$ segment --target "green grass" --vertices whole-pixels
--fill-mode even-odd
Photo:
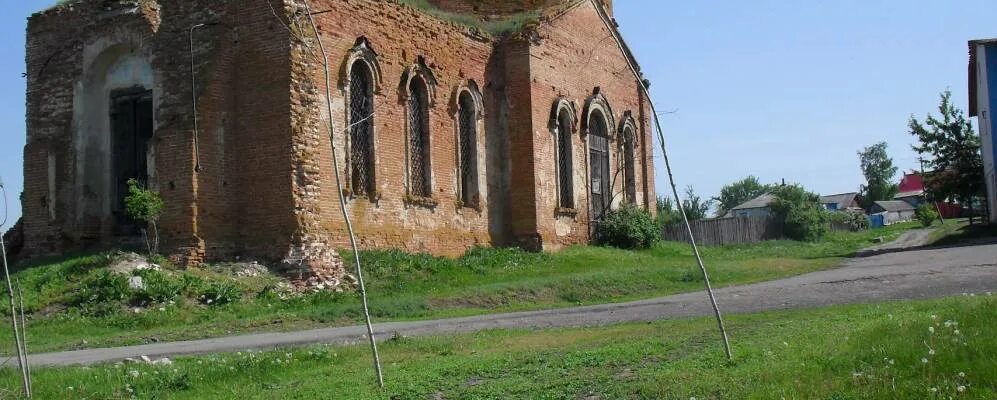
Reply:
[[[15,273],[25,292],[25,307],[29,313],[28,346],[34,352],[102,347],[214,337],[252,332],[297,330],[359,323],[362,313],[356,293],[320,293],[284,299],[274,289],[278,279],[272,276],[234,279],[223,267],[213,267],[202,270],[176,271],[148,278],[150,293],[137,293],[128,289],[123,277],[110,276],[101,269],[109,263],[106,255],[92,255],[37,265]],[[702,290],[703,284],[689,246],[679,243],[664,243],[647,251],[628,251],[597,247],[575,247],[556,254],[538,254],[506,249],[477,249],[456,260],[388,251],[363,252],[372,315],[376,321],[439,318],[617,302]],[[751,245],[703,248],[703,255],[716,287],[770,280],[830,268],[857,250],[869,245],[874,236],[893,238],[914,225],[902,225],[876,231],[834,234],[818,244],[780,241]],[[201,296],[216,292],[219,287],[238,293],[238,298],[228,304],[208,303]],[[0,352],[8,353],[13,347],[10,332],[0,329]],[[1,299],[0,316],[8,310]],[[145,302],[136,312],[133,305]]]
[[[161,399],[314,399],[337,398],[362,399],[759,399],[993,399],[997,394],[997,303],[991,296],[964,297],[939,300],[849,306],[731,316],[728,321],[736,361],[728,363],[723,356],[712,318],[704,318],[581,329],[490,331],[452,337],[402,338],[382,343],[381,349],[387,388],[376,389],[367,346],[340,347],[320,346],[301,349],[219,355],[178,359],[171,366],[119,365],[35,370],[33,379],[37,398],[112,399],[140,398]],[[0,370],[0,398],[9,398],[18,385],[14,369]]]

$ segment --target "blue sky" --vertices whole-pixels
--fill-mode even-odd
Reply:
[[[855,152],[863,146],[886,140],[897,165],[904,169],[917,168],[916,155],[910,150],[911,138],[906,131],[906,119],[913,113],[920,116],[935,109],[939,92],[950,88],[959,107],[966,108],[967,39],[997,37],[997,2],[990,0],[845,0],[818,2],[700,0],[694,1],[616,0],[616,16],[647,77],[652,81],[652,92],[660,110],[678,111],[662,117],[679,187],[691,184],[703,195],[714,196],[723,185],[752,173],[771,183],[786,179],[825,194],[853,191],[863,182]],[[26,16],[52,4],[54,0],[20,0],[8,2],[0,18],[0,115],[0,175],[6,184],[13,218],[21,214],[17,199],[22,187],[22,153],[24,142],[24,35]],[[657,165],[658,193],[666,190],[666,178],[659,155]]]

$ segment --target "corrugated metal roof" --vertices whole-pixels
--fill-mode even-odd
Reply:
[[[905,201],[893,200],[891,201],[876,201],[875,204],[879,206],[883,209],[890,212],[912,211],[917,209]]]
[[[772,194],[767,193],[739,205],[731,209],[734,210],[741,210],[748,209],[763,208],[768,207],[770,203],[774,201],[776,197]]]
[[[925,192],[923,191],[925,190],[916,190],[918,191],[913,191],[901,192],[894,196],[894,199],[900,199],[912,197],[916,197],[923,196]]]
[[[832,195],[822,196],[820,200],[822,204],[836,204],[839,209],[844,209],[850,207],[859,193],[845,193]]]

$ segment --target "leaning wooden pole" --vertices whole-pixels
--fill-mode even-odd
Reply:
[[[33,387],[32,382],[30,362],[28,362],[29,354],[27,347],[26,323],[25,312],[23,301],[23,294],[19,279],[16,283],[16,287],[18,294],[20,314],[21,342],[21,350],[25,362],[24,365],[25,373],[27,380],[27,386],[29,389],[29,398],[31,388]]]
[[[331,79],[328,55],[311,11],[308,0],[303,0],[306,14],[322,55],[326,94],[326,104],[329,117],[329,132],[332,145],[332,158],[337,189],[341,209],[348,230],[355,261],[356,271],[362,302],[368,336],[373,356],[378,385],[383,388],[384,382],[380,360],[371,320],[362,269],[359,248],[352,223],[343,193],[337,154],[337,147],[335,143],[335,129],[333,120],[332,91]]]
[[[722,315],[710,282],[707,270],[703,261],[687,215],[681,201],[672,170],[659,117],[648,89],[643,80],[642,75],[629,57],[625,57],[628,65],[650,106],[661,150],[663,154],[671,188],[678,209],[683,218],[689,241],[704,278],[705,285],[717,322],[723,341],[725,353],[729,361],[732,361],[732,352]],[[596,9],[602,21],[613,36],[615,42],[623,54],[630,54],[615,24],[608,15],[602,4],[595,0],[590,1]]]
[[[21,372],[23,389],[27,398],[31,398],[31,390],[27,368],[27,358],[23,351],[21,336],[21,331],[18,325],[18,315],[15,304],[16,300],[8,265],[5,244],[1,233],[0,235],[0,257],[2,257],[4,277],[7,286],[10,305],[11,325],[15,340],[16,354]],[[7,216],[6,208],[7,209],[6,192],[1,180],[0,183],[0,192],[2,192],[4,207],[4,219],[0,223],[0,227],[6,224]]]

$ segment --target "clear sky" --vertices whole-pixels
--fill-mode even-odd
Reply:
[[[960,108],[967,107],[967,40],[997,36],[997,0],[852,0],[792,2],[781,0],[732,1],[728,0],[669,1],[653,0],[616,0],[616,17],[652,85],[652,93],[661,111],[677,111],[662,117],[679,187],[692,184],[704,196],[715,196],[723,185],[752,173],[771,183],[786,179],[825,194],[853,191],[863,182],[856,153],[862,147],[886,140],[895,161],[903,170],[917,168],[916,155],[909,149],[912,139],[906,132],[906,120],[912,113],[921,116],[937,107],[938,93],[950,88]],[[13,218],[21,214],[17,199],[22,187],[22,154],[24,142],[24,35],[27,16],[52,4],[54,0],[10,0],[0,18],[0,101],[0,175],[6,184]],[[666,176],[658,156],[658,193],[666,192]]]

